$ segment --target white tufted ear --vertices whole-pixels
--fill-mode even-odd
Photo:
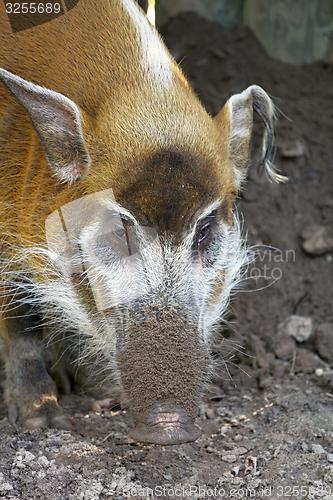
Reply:
[[[4,83],[26,110],[28,114],[44,148],[50,166],[61,182],[73,182],[82,177],[88,170],[90,163],[90,158],[84,143],[81,122],[81,115],[79,109],[75,103],[63,95],[27,81],[5,70],[0,68],[0,80]]]
[[[235,172],[235,182],[239,188],[245,178],[250,156],[251,139],[253,134],[253,121],[254,113],[257,113],[263,123],[265,129],[262,144],[262,163],[270,179],[280,183],[288,179],[277,173],[273,165],[274,151],[274,125],[275,115],[273,102],[264,90],[260,87],[256,85],[252,85],[242,92],[231,97],[216,117],[216,121],[225,123],[227,119],[229,123],[229,144],[230,160]]]

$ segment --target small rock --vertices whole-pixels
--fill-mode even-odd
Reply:
[[[291,360],[293,358],[295,350],[295,340],[291,336],[286,333],[282,333],[281,335],[277,335],[274,344],[274,352],[277,358],[287,361]]]
[[[321,357],[323,359],[328,362],[333,362],[333,323],[321,323],[315,332],[315,338],[314,336],[315,346],[316,350]]]
[[[217,415],[223,417],[231,418],[233,417],[233,413],[229,410],[223,407],[219,408],[217,408],[216,411]]]
[[[251,345],[254,352],[259,367],[264,371],[268,371],[270,363],[269,360],[270,362],[263,340],[256,335],[251,335]]]
[[[303,442],[301,446],[302,450],[302,451],[307,452],[309,451],[309,448],[306,442]]]
[[[282,336],[286,334],[294,338],[299,343],[307,341],[310,337],[313,331],[313,322],[311,317],[302,316],[298,315],[291,315],[284,321],[278,325],[278,334]]]
[[[28,463],[32,462],[36,458],[35,455],[28,451],[22,448],[16,454],[13,465],[18,468],[25,468]]]
[[[238,475],[240,471],[240,466],[236,466],[231,470],[231,474],[235,476],[239,476]]]
[[[296,352],[295,364],[294,369],[295,373],[301,373],[312,374],[317,373],[318,369],[324,368],[324,362],[313,352],[303,348],[298,348]]]
[[[274,363],[273,370],[272,375],[273,373],[273,379],[276,380],[283,378],[286,374],[290,372],[290,367],[291,369],[290,363],[293,359],[295,354],[294,354],[293,355],[289,361],[282,360],[280,359],[276,359]],[[294,348],[294,353],[295,353],[295,349]]]
[[[234,451],[236,455],[243,455],[248,452],[248,449],[244,447],[238,447],[240,448],[236,448]]]
[[[301,233],[302,243],[302,247],[305,252],[311,255],[316,256],[324,255],[326,253],[333,252],[333,231],[331,227],[318,225],[314,225],[307,228]]]
[[[225,454],[221,456],[221,459],[226,462],[231,463],[232,463],[236,462],[237,458],[236,455],[232,454]]]
[[[49,467],[50,465],[50,463],[46,456],[40,456],[37,461],[37,463],[43,467]]]
[[[0,484],[0,492],[1,494],[6,493],[13,490],[13,486],[11,484],[7,482],[4,482]]]
[[[324,449],[321,445],[317,444],[312,444],[311,449],[312,452],[316,454],[325,454],[325,450]]]
[[[0,474],[0,496],[5,496],[6,493],[13,490],[13,486],[8,482],[5,479],[3,474],[1,472]]]
[[[327,460],[329,463],[333,463],[333,453],[328,453],[326,456]]]

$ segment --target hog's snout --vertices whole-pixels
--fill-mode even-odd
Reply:
[[[201,434],[200,430],[194,425],[193,420],[183,408],[178,406],[168,406],[157,404],[149,414],[145,422],[140,422],[130,433],[130,437],[136,441],[145,443],[149,443],[161,445],[172,445],[195,441]]]
[[[200,339],[198,330],[188,318],[177,310],[158,304],[150,303],[140,306],[144,313],[141,318],[136,314],[129,315],[126,338],[124,349],[117,351],[117,359],[124,395],[129,404],[134,427],[129,436],[136,441],[164,445],[194,441],[200,434],[193,422],[197,415],[202,385],[208,364],[207,348]]]

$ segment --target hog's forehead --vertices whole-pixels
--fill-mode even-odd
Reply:
[[[156,226],[161,230],[181,231],[191,220],[198,211],[221,198],[227,189],[221,184],[221,180],[216,171],[215,165],[209,160],[187,153],[171,150],[158,152],[153,158],[146,161],[133,172],[132,179],[117,195],[117,200],[132,212],[142,222]]]

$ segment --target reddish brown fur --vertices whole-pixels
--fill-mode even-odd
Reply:
[[[60,185],[50,173],[43,150],[25,112],[4,86],[0,84],[1,114],[0,140],[1,197],[11,207],[6,213],[7,231],[24,241],[43,242],[43,222],[49,213],[66,202],[85,193],[112,187],[119,203],[126,202],[126,194],[136,180],[147,176],[147,167],[162,150],[170,151],[181,148],[187,158],[192,155],[199,168],[195,169],[189,163],[186,168],[191,168],[191,183],[197,191],[201,188],[201,179],[205,178],[207,191],[224,197],[233,190],[232,172],[229,167],[227,150],[228,138],[209,116],[195,97],[177,66],[171,62],[175,77],[172,89],[164,89],[150,83],[140,64],[140,53],[128,15],[117,6],[120,2],[101,0],[96,10],[93,0],[81,0],[76,8],[58,19],[35,28],[14,34],[10,33],[8,21],[3,11],[0,20],[0,65],[24,78],[62,93],[79,105],[83,115],[85,138],[93,162],[90,175],[72,187]],[[156,195],[152,181],[142,195],[140,209],[143,214],[147,207],[155,204]],[[184,172],[182,168],[173,167],[167,180],[168,189],[181,185]],[[184,216],[192,204],[194,191],[183,190],[183,199],[191,198],[183,206]],[[149,129],[145,130],[143,123],[152,124],[156,137],[152,138]],[[156,164],[156,183],[165,167]]]
[[[159,85],[142,63],[142,56],[132,21],[118,0],[99,0],[97,9],[94,0],[82,0],[70,12],[51,22],[13,35],[3,9],[0,16],[0,66],[25,79],[64,94],[80,107],[85,142],[92,161],[89,175],[72,185],[61,184],[51,172],[42,146],[26,112],[5,86],[0,84],[0,196],[2,212],[0,245],[7,260],[11,257],[11,245],[23,247],[36,244],[45,244],[45,220],[48,215],[66,203],[90,193],[112,188],[116,201],[129,208],[137,218],[160,229],[181,234],[196,212],[218,199],[224,200],[229,213],[225,215],[230,221],[231,205],[237,190],[229,158],[230,124],[230,112],[226,107],[216,121],[210,117],[194,94],[180,70],[170,56],[171,85],[167,86]],[[197,332],[188,326],[179,341],[169,339],[170,355],[177,355],[177,359],[187,359],[186,342],[192,347],[189,377],[182,369],[182,361],[176,366],[180,373],[177,391],[178,402],[192,411],[192,401],[196,400],[202,373],[196,373],[196,366],[201,364],[205,354],[199,352]],[[155,342],[147,352],[152,354],[160,348],[154,344],[166,334],[166,329],[182,328],[183,320],[175,318],[172,325],[169,317],[162,330],[155,321],[150,333],[157,331]],[[147,380],[146,374],[129,392],[137,403]],[[29,262],[41,270],[33,272],[35,281],[51,278],[38,262]],[[172,382],[174,361],[168,366],[164,360],[163,383]],[[136,360],[136,353],[131,362],[138,361],[135,370],[145,371],[144,360]],[[133,373],[125,363],[124,380],[126,385]],[[150,399],[159,398],[159,388],[151,393]],[[145,339],[139,345],[144,348]]]

